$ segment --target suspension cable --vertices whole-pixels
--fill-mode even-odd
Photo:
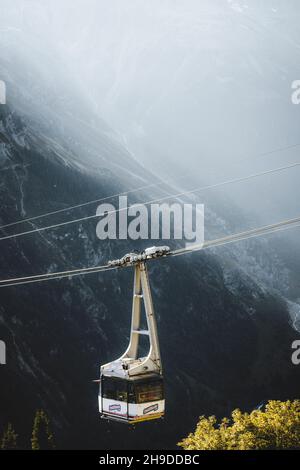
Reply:
[[[93,200],[87,201],[83,203],[52,211],[48,212],[35,216],[23,219],[0,226],[0,230],[21,224],[30,222],[50,216],[65,212],[68,212],[72,210],[108,200],[117,197],[130,194],[154,187],[160,186],[166,184],[172,185],[172,183],[164,181],[160,181],[155,183],[150,183],[146,185],[130,190],[108,196]],[[277,153],[294,148],[299,147],[300,143],[296,143],[288,146],[282,147],[268,151],[258,154],[253,158],[255,159]],[[176,179],[181,180],[186,178],[190,175],[183,175]]]
[[[230,235],[213,240],[208,241],[203,244],[198,244],[189,248],[184,248],[173,250],[170,254],[170,256],[178,256],[214,247],[220,246],[239,241],[257,237],[293,228],[300,227],[300,217],[289,219],[273,224]],[[87,268],[82,268],[73,270],[42,274],[38,275],[15,278],[11,278],[0,280],[0,288],[4,287],[17,286],[31,283],[35,283],[67,277],[71,278],[80,275],[84,275],[118,269],[122,269],[117,267],[107,264],[102,266]],[[154,260],[163,259],[161,258],[155,258]]]
[[[114,213],[118,213],[123,211],[127,211],[131,207],[149,206],[148,205],[196,193],[201,191],[213,189],[223,186],[236,183],[248,181],[255,178],[275,173],[300,166],[299,161],[285,166],[241,177],[232,179],[210,185],[195,188],[191,190],[165,196],[161,198],[154,199],[141,203],[137,203],[131,206],[124,207],[114,210],[105,212],[105,214],[96,214],[63,222],[18,233],[0,237],[0,241],[2,241],[20,237],[31,234],[37,233],[48,230],[59,228],[63,226],[82,222]]]

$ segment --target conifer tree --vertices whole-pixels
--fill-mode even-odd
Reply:
[[[31,446],[32,450],[40,450],[53,449],[55,448],[53,435],[50,429],[50,422],[48,417],[46,413],[42,410],[37,410],[34,420],[32,435],[31,442]]]
[[[1,442],[1,449],[4,450],[11,450],[16,449],[17,445],[17,438],[18,436],[14,430],[12,425],[13,424],[9,423],[2,437]]]

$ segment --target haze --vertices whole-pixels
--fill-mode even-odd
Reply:
[[[208,184],[299,161],[300,147],[292,147],[281,152],[265,153],[299,143],[300,107],[291,103],[292,82],[300,78],[300,57],[299,2],[292,0],[241,1],[237,0],[151,0],[74,0],[0,0],[0,50],[2,61],[15,89],[8,91],[14,104],[22,97],[31,113],[53,111],[59,117],[69,106],[79,120],[93,124],[95,116],[107,122],[122,143],[136,159],[160,177],[174,178],[180,187],[189,187],[189,181]],[[246,212],[253,211],[267,223],[299,215],[299,168],[243,184],[236,184],[218,194],[228,197]],[[183,183],[177,179],[184,174],[189,178]]]

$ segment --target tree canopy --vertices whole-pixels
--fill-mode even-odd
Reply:
[[[237,409],[232,412],[231,419],[223,418],[219,424],[215,416],[206,417],[201,416],[196,428],[195,432],[190,434],[177,444],[186,450],[219,450],[290,449],[300,448],[300,400],[286,401],[285,402],[272,400],[268,402],[264,409],[256,409],[249,413],[244,413]]]

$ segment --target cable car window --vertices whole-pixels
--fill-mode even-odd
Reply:
[[[145,403],[153,401],[163,400],[164,397],[163,384],[161,381],[155,381],[150,383],[138,384],[136,386],[136,395],[137,403]]]
[[[103,398],[126,402],[127,400],[127,383],[125,380],[121,380],[113,378],[107,378],[107,377],[102,379],[102,394]]]

